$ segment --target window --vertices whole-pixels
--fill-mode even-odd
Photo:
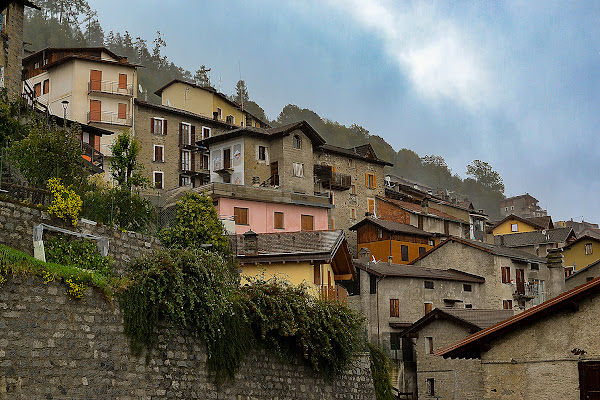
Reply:
[[[355,160],[353,159],[348,159],[348,164],[349,168],[355,168]]]
[[[371,274],[369,275],[370,279],[370,294],[376,294],[377,292],[377,276]]]
[[[473,305],[471,304],[465,304],[465,308],[469,309],[473,308]]]
[[[425,353],[428,354],[433,354],[433,349],[434,351],[433,344],[433,338],[431,337],[425,337]]]
[[[470,284],[463,284],[463,291],[466,292],[471,292],[472,290],[472,285]]]
[[[435,241],[433,239],[429,239],[428,243],[430,247],[431,246],[435,246]]]
[[[192,129],[191,124],[182,122],[181,124],[180,122],[180,146],[185,146],[193,144],[192,141]]]
[[[151,132],[152,134],[165,135],[167,134],[167,122],[166,120],[162,118],[158,118],[154,117],[155,118],[151,118]]]
[[[371,174],[367,173],[365,177],[365,181],[366,185],[367,188],[374,189],[376,185],[376,178],[374,174]]]
[[[588,243],[586,244],[585,245],[585,254],[587,255],[591,255],[592,253],[592,243]]]
[[[127,117],[127,104],[123,103],[119,103],[118,106],[118,118],[121,119],[126,119]]]
[[[421,246],[419,248],[419,256],[420,256],[426,253],[426,248]]]
[[[207,127],[202,127],[202,139],[206,139],[210,137],[211,135],[211,128]]]
[[[434,282],[432,281],[424,281],[424,287],[427,289],[434,289]]]
[[[231,124],[235,124],[235,117],[232,115],[228,115],[226,118],[226,123]]]
[[[590,277],[586,277],[586,282],[589,282],[593,280],[595,278],[592,276],[588,276]]]
[[[274,228],[277,229],[284,229],[284,213],[282,212],[274,212]]]
[[[49,79],[47,79],[43,81],[43,94],[45,94],[49,93]]]
[[[102,71],[92,69],[91,71],[90,69],[90,80],[89,87],[90,91],[101,91],[102,81]]]
[[[512,309],[512,300],[503,300],[503,309],[510,309],[508,310]]]
[[[400,333],[398,332],[390,332],[390,349],[393,350],[400,350],[401,348],[401,343],[402,337]]]
[[[39,69],[40,65],[39,62],[35,62],[37,63],[34,63],[34,69]],[[2,26],[2,31],[4,31],[5,27],[4,28],[4,23]],[[2,20],[4,18],[3,14],[2,16]]]
[[[154,187],[157,189],[163,189],[163,172],[156,171],[155,170],[153,175],[154,177]]]
[[[399,317],[399,299],[390,299],[390,317]]]
[[[375,214],[375,199],[368,199],[368,212],[372,214]]]
[[[330,229],[333,229],[331,230],[335,229],[335,223],[333,218],[332,217],[330,225]]]
[[[425,304],[424,302],[425,315],[426,315],[432,311],[432,303],[426,302]]]
[[[350,194],[356,195],[356,186],[355,184],[351,184]]]
[[[266,147],[264,146],[258,146],[258,160],[265,161],[266,161]]]
[[[121,89],[126,90],[127,88],[127,76],[128,75],[119,73],[119,77],[118,88]]]
[[[217,115],[218,119],[222,120],[222,109],[218,107],[217,108]]]
[[[537,263],[531,263],[531,270],[539,270],[539,264]]]
[[[408,250],[408,246],[406,245],[401,245],[401,257],[402,261],[408,261],[409,259]]]
[[[89,120],[92,121],[97,121],[97,122],[101,121],[102,112],[101,111],[101,101],[97,100],[90,100],[90,107]]]
[[[314,216],[310,215],[301,215],[301,230],[303,231],[314,230]]]
[[[294,135],[293,140],[293,147],[297,149],[301,149],[302,147],[302,141],[299,135]]]
[[[164,162],[164,146],[160,145],[154,145],[154,156],[153,161],[156,162]]]
[[[181,162],[180,169],[183,171],[190,171],[192,170],[191,163],[191,152],[187,150],[182,150],[181,153]]]
[[[514,210],[514,206],[511,206],[511,211]]]
[[[300,163],[293,163],[293,176],[296,177],[304,178],[304,164]]]
[[[508,207],[505,207],[505,211],[508,211]]]
[[[429,396],[435,396],[434,378],[427,378],[426,381],[426,394]]]
[[[516,224],[511,224],[511,232],[518,232],[518,224],[514,223]]]
[[[510,275],[510,267],[501,267],[502,271],[502,283],[510,283],[511,278]]]
[[[356,219],[356,211],[353,207],[351,210],[351,219]]]
[[[190,177],[181,175],[180,177],[179,184],[180,187],[189,186],[191,185]]]
[[[234,220],[236,225],[248,225],[248,208],[244,208],[234,207]]]
[[[450,227],[449,222],[448,220],[444,220],[444,231],[445,235],[449,235],[450,233]]]
[[[34,86],[34,91],[35,97],[37,97],[41,95],[41,91],[42,87],[41,88],[41,83],[36,83]]]
[[[424,216],[422,215],[418,215],[418,227],[419,229],[423,229],[424,223]]]

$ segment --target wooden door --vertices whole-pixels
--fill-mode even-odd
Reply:
[[[95,100],[90,100],[90,121],[101,121],[101,101]]]
[[[271,162],[270,165],[270,175],[272,179],[272,185],[274,186],[278,186],[279,184],[278,164],[278,162]]]
[[[90,90],[95,91],[100,91],[101,89],[102,71],[94,70],[90,70]]]
[[[229,148],[223,150],[223,160],[224,168],[227,169],[231,168],[231,149]]]
[[[584,400],[600,400],[600,362],[580,362],[578,366],[579,370],[580,395],[580,399]]]
[[[524,269],[516,269],[516,279],[517,293],[521,294],[525,294],[525,280]]]

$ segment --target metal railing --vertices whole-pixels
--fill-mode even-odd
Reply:
[[[88,92],[96,92],[101,93],[114,94],[128,96],[133,96],[133,85],[129,85],[121,86],[118,82],[106,81],[88,81]]]
[[[347,190],[351,188],[351,181],[352,177],[349,175],[341,174],[333,172],[330,177],[328,181],[323,182],[323,186],[331,186],[332,189],[338,188],[339,189]]]
[[[538,285],[528,282],[518,282],[513,284],[513,296],[520,298],[534,298],[538,296]]]
[[[217,172],[230,169],[233,168],[234,164],[237,160],[233,158],[229,159],[218,159],[213,161],[213,172]]]
[[[82,157],[93,164],[98,168],[103,169],[104,163],[104,155],[89,144],[82,141],[81,144],[82,153]]]
[[[128,126],[132,126],[132,118],[130,114],[126,114],[124,118],[120,118],[118,113],[110,112],[96,112],[88,111],[87,116],[87,122],[94,122],[118,125]]]

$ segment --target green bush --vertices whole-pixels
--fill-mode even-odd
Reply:
[[[46,261],[65,265],[74,266],[83,269],[95,271],[107,276],[111,275],[111,269],[112,259],[108,257],[102,257],[98,251],[96,243],[87,239],[70,241],[64,236],[59,234],[50,238],[45,245]]]

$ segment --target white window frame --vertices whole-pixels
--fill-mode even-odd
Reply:
[[[164,162],[164,145],[153,145],[153,162]],[[162,153],[161,151],[162,157],[162,159],[161,160],[157,160],[156,157],[156,148],[158,147],[162,148]]]
[[[153,171],[153,184],[156,189],[164,189],[164,172],[160,171]],[[156,182],[157,184],[156,177],[158,173],[161,177],[161,187],[159,188],[156,187]]]
[[[210,127],[202,126],[202,138],[203,140],[209,138],[211,135],[211,129]],[[207,134],[209,135],[205,135],[205,132],[209,133]]]
[[[302,149],[302,138],[298,135],[297,134],[293,136],[293,147],[296,149]],[[298,146],[296,146],[296,141],[298,144]]]
[[[187,150],[182,150],[181,153],[181,158],[180,163],[181,161],[181,167],[183,171],[191,171],[191,151]],[[187,168],[183,168],[186,167],[187,165]]]
[[[511,224],[511,232],[518,232],[518,223],[513,223],[515,224]]]
[[[223,119],[222,116],[223,115],[222,110],[220,107],[217,107],[217,115],[218,119],[222,120]]]
[[[291,164],[293,164],[293,168],[292,173],[294,177],[304,178],[304,164],[302,163],[295,163],[295,162]]]
[[[192,125],[190,123],[182,122],[181,125],[182,130],[182,144],[185,145],[190,145],[192,144],[191,133],[192,129]],[[186,126],[187,128],[187,138],[184,137],[183,134],[183,127]],[[183,140],[184,139],[186,139],[188,140]]]
[[[154,123],[154,134],[160,135],[164,135],[164,123],[165,119],[163,118],[157,117],[153,117]],[[157,126],[157,121],[160,121],[160,132],[158,132]]]

